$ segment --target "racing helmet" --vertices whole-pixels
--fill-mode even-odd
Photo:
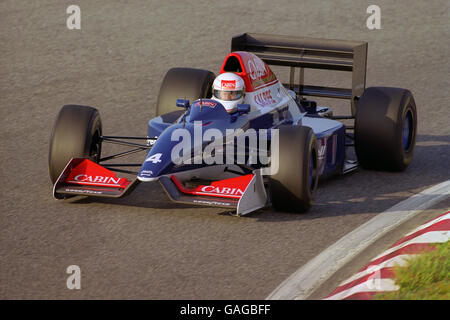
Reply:
[[[226,72],[228,73],[223,73],[216,77],[213,83],[213,99],[219,102],[223,105],[227,112],[232,113],[236,111],[238,104],[243,103],[244,99],[245,91],[245,87],[243,79],[239,76],[234,73]]]

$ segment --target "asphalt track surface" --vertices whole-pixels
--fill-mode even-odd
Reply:
[[[418,192],[450,178],[449,55],[450,44],[449,1],[375,1],[381,8],[381,30],[369,30],[366,25],[368,1],[196,1],[189,4],[185,1],[7,1],[0,1],[0,62],[1,176],[0,195],[0,299],[67,299],[263,299],[299,267],[346,234],[386,209]],[[128,198],[113,200],[92,200],[80,198],[68,201],[57,201],[52,198],[47,169],[47,157],[50,132],[57,113],[62,105],[74,103],[95,106],[100,110],[105,134],[130,135],[146,135],[147,120],[154,115],[157,96],[162,77],[169,68],[177,66],[203,68],[217,73],[225,56],[229,51],[231,37],[242,32],[254,32],[369,41],[367,86],[394,86],[408,88],[413,92],[418,108],[419,127],[414,160],[404,173],[389,173],[360,170],[352,174],[321,183],[315,204],[309,213],[297,215],[276,212],[268,208],[237,219],[221,209],[172,204],[157,184],[142,184]],[[67,30],[66,25],[66,7],[75,3],[81,7],[81,30]],[[82,273],[81,290],[68,290],[66,268],[70,265],[79,265]],[[338,77],[326,76],[329,85],[340,85]],[[323,74],[311,74],[311,83],[318,83]],[[326,101],[341,111],[344,102]],[[142,160],[143,155],[131,159]]]

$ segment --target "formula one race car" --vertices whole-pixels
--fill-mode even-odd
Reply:
[[[277,211],[304,212],[310,208],[317,190],[319,178],[351,172],[359,166],[364,168],[395,171],[403,171],[412,160],[415,143],[417,120],[416,106],[411,92],[406,89],[383,87],[365,88],[367,42],[316,39],[246,33],[232,38],[231,53],[226,56],[217,78],[212,72],[200,69],[174,68],[168,71],[161,85],[156,107],[157,116],[149,121],[147,136],[103,136],[99,112],[93,107],[66,104],[59,112],[51,136],[49,156],[49,174],[54,185],[53,192],[54,198],[61,199],[77,195],[101,197],[120,197],[126,195],[141,182],[158,181],[171,200],[177,202],[228,208],[241,216],[271,204]],[[351,88],[324,87],[304,84],[304,68],[350,71],[352,75]],[[334,116],[329,107],[318,106],[315,101],[307,100],[303,96],[311,96],[346,99],[350,100],[351,116]],[[102,143],[113,143],[128,146],[133,149],[108,156],[101,156]],[[145,150],[146,156],[142,163],[110,163],[111,160]],[[290,68],[290,82],[283,84],[278,79],[268,65],[285,66]],[[354,148],[357,160],[348,159],[345,152],[349,148]],[[134,180],[117,176],[114,172],[138,175]],[[354,121],[354,125],[348,126],[338,120]],[[299,81],[295,83],[295,70],[299,70]],[[138,172],[129,171],[132,166],[140,167]]]

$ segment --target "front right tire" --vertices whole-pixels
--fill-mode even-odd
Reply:
[[[98,163],[101,153],[101,147],[102,125],[99,113],[97,109],[88,106],[72,105],[64,105],[60,111],[55,121],[50,140],[48,164],[50,178],[53,184],[54,184],[65,167],[72,158],[87,158]]]

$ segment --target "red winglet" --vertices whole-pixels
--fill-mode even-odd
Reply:
[[[72,170],[68,176],[65,181],[67,183],[85,185],[108,187],[121,188],[125,188],[131,183],[125,178],[117,177],[115,173],[101,166],[94,162],[87,159],[85,159],[80,163]]]
[[[219,197],[230,198],[234,198],[239,199],[243,194],[246,188],[250,182],[253,177],[253,174],[245,175],[233,178],[212,182],[211,185],[200,185],[192,189],[186,187],[172,174],[171,179],[175,184],[181,192],[188,194]]]

